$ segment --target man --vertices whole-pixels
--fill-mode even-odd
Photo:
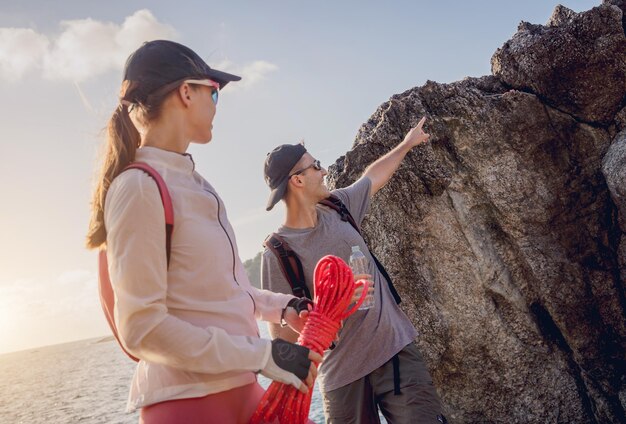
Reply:
[[[301,144],[279,146],[270,153],[265,162],[265,179],[272,191],[267,207],[268,211],[281,199],[287,208],[284,223],[276,232],[298,256],[302,264],[308,291],[313,294],[313,270],[319,259],[328,254],[338,256],[348,262],[352,246],[359,246],[369,261],[369,278],[374,282],[374,306],[367,310],[359,310],[345,321],[334,349],[327,351],[319,372],[319,380],[327,423],[379,423],[377,406],[390,423],[445,423],[438,397],[427,370],[413,341],[417,335],[415,328],[397,305],[389,285],[376,265],[361,235],[334,210],[317,203],[333,194],[344,203],[358,226],[366,214],[370,200],[389,180],[407,153],[414,147],[426,142],[430,136],[421,130],[426,118],[422,118],[399,145],[370,165],[359,180],[347,188],[329,191],[324,182],[326,171]],[[282,272],[276,255],[266,248],[262,261],[262,280],[263,288],[282,293],[291,293],[291,286]],[[287,327],[270,324],[271,337],[295,341],[298,336]]]

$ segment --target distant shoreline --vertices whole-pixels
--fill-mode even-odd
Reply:
[[[115,340],[114,336],[110,335],[102,335],[100,336],[92,337],[84,339],[80,339],[47,345],[43,345],[19,350],[13,351],[4,352],[0,352],[0,358],[4,356],[10,355],[21,354],[27,354],[35,352],[41,349],[51,348],[64,346],[69,344],[78,343],[90,343],[90,344],[111,342]]]
[[[23,354],[28,353],[42,349],[46,348],[51,348],[58,347],[74,343],[79,343],[81,342],[93,344],[100,343],[105,343],[115,341],[114,336],[109,334],[104,334],[104,335],[87,338],[74,340],[58,343],[38,346],[17,350],[4,352],[0,352],[0,358],[6,355]],[[260,326],[264,326],[265,324],[261,322],[257,321]],[[265,333],[264,337],[269,337],[269,335]]]

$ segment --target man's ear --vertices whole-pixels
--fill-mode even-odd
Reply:
[[[303,183],[299,175],[296,175],[289,178],[288,184],[293,184],[295,188],[296,187],[302,187]]]

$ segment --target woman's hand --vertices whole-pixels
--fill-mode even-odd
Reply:
[[[292,385],[300,391],[306,394],[313,386],[317,373],[317,366],[323,359],[321,355],[305,347],[295,344],[287,342],[281,339],[276,339],[271,342],[272,346],[272,351],[267,363],[260,372],[265,376],[279,382]]]
[[[301,333],[308,318],[309,314],[313,307],[313,303],[307,298],[295,298],[287,304],[284,314],[284,319],[288,326],[298,333]]]
[[[317,368],[324,358],[319,354],[310,349],[308,357],[311,362],[309,369],[309,372],[305,380],[306,388],[302,386],[298,389],[302,392],[306,394],[308,391],[308,389],[312,389],[316,378],[318,373]]]

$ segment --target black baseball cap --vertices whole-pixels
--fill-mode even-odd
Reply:
[[[181,44],[167,40],[148,41],[128,57],[124,70],[124,80],[137,83],[137,88],[128,94],[132,97],[123,99],[132,102],[143,102],[152,93],[168,84],[185,79],[210,79],[218,83],[221,90],[229,81],[239,81],[241,77],[211,68],[206,62],[191,49]]]
[[[289,177],[289,173],[307,151],[303,144],[284,144],[274,149],[266,158],[264,168],[264,174],[265,180],[271,191],[270,197],[266,207],[267,211],[271,210],[275,204],[279,202],[285,194],[287,188]]]

